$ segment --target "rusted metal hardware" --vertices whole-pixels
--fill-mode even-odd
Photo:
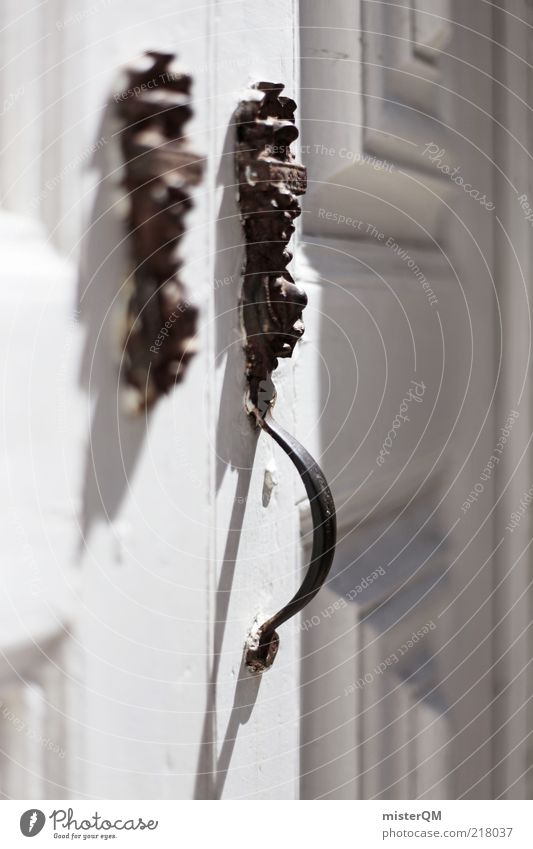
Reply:
[[[136,63],[126,68],[127,80],[124,90],[114,96],[122,123],[121,140],[125,174],[123,183],[129,198],[129,216],[130,250],[133,268],[131,275],[132,291],[129,302],[125,354],[125,380],[136,391],[138,411],[149,408],[183,378],[188,363],[195,351],[197,310],[188,300],[178,273],[182,263],[175,253],[184,231],[184,217],[192,205],[190,189],[201,181],[204,167],[203,159],[189,149],[183,128],[192,115],[190,100],[191,77],[176,70],[172,53],[148,52]]]
[[[313,540],[311,560],[301,587],[287,605],[252,632],[245,648],[245,661],[250,672],[261,673],[272,665],[279,647],[277,628],[304,608],[324,585],[333,560],[336,541],[336,516],[333,498],[322,470],[298,441],[284,430],[272,417],[274,398],[270,376],[278,364],[278,357],[291,357],[295,344],[304,332],[302,312],[307,302],[306,295],[295,283],[287,268],[292,257],[287,247],[295,228],[294,221],[300,213],[298,198],[306,190],[306,169],[296,162],[289,145],[299,136],[294,123],[295,102],[281,95],[284,85],[262,82],[254,87],[248,99],[241,102],[236,112],[237,138],[235,155],[240,209],[246,244],[241,303],[250,409],[258,425],[275,440],[287,454],[300,474],[310,501],[313,524]]]
[[[278,612],[263,623],[253,635],[246,648],[245,663],[252,672],[261,672],[271,666],[276,656],[279,645],[278,627],[301,611],[319,592],[326,580],[334,558],[336,539],[336,513],[333,497],[323,472],[311,456],[295,438],[288,433],[273,419],[269,407],[264,416],[260,418],[260,425],[280,446],[287,454],[300,474],[310,502],[313,525],[313,538],[311,558],[305,577],[299,589],[292,599]]]
[[[241,306],[246,339],[246,370],[252,404],[257,406],[260,387],[277,365],[277,358],[291,356],[295,345],[304,332],[302,312],[307,302],[306,294],[295,283],[287,268],[292,256],[287,247],[295,228],[294,221],[301,213],[297,198],[306,191],[306,168],[295,161],[290,145],[299,136],[294,121],[295,103],[292,99],[280,96],[284,86],[260,81],[250,93],[250,99],[241,102],[236,113],[237,130],[236,159],[240,211],[246,240],[246,249]]]

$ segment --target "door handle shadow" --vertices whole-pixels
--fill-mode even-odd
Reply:
[[[234,750],[240,727],[244,725],[249,721],[256,703],[261,683],[262,677],[252,674],[247,668],[243,657],[239,671],[238,679],[233,704],[224,739],[217,762],[215,785],[215,800],[221,798]]]

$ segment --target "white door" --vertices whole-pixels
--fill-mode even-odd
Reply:
[[[244,412],[244,367],[237,308],[243,250],[233,171],[233,112],[251,82],[283,80],[293,95],[296,70],[295,8],[281,1],[196,5],[158,0],[154,2],[27,2],[5,4],[2,14],[2,155],[1,159],[2,333],[4,384],[4,440],[3,579],[7,611],[2,618],[2,791],[5,797],[201,798],[254,796],[294,798],[298,792],[298,673],[296,636],[286,633],[277,666],[267,678],[238,680],[244,642],[255,616],[272,611],[291,597],[298,580],[298,527],[293,474],[266,437],[259,440]],[[180,253],[184,261],[182,277],[200,311],[198,350],[183,384],[146,418],[129,419],[117,405],[121,294],[129,269],[124,217],[119,203],[120,153],[114,93],[121,84],[121,68],[147,49],[170,50],[193,76],[193,119],[187,127],[192,147],[207,158],[207,173],[196,193]],[[291,429],[294,408],[291,365],[286,366],[279,381],[279,416]],[[267,509],[262,503],[265,472],[279,480]]]
[[[78,0],[8,0],[2,12],[0,88],[3,404],[2,580],[5,610],[0,629],[0,790],[5,798],[396,798],[523,795],[523,718],[524,685],[517,683],[521,654],[507,666],[505,652],[523,632],[524,607],[511,626],[504,616],[524,590],[518,579],[491,592],[505,576],[509,541],[500,544],[493,515],[503,524],[523,490],[524,466],[496,512],[492,469],[486,470],[502,428],[528,433],[527,393],[495,398],[501,342],[494,279],[495,216],[490,207],[504,192],[493,163],[514,155],[502,143],[493,150],[493,73],[527,86],[526,76],[493,55],[491,36],[503,23],[484,1],[375,2],[251,0],[196,5],[167,0]],[[233,111],[251,82],[282,81],[299,104],[297,123],[310,181],[297,248],[296,276],[309,295],[304,340],[276,374],[278,419],[321,461],[336,498],[339,516],[339,548],[328,585],[301,618],[282,627],[280,653],[268,674],[255,678],[242,669],[242,647],[253,620],[277,610],[298,587],[312,539],[308,504],[290,462],[265,435],[257,436],[244,412],[244,365],[238,305],[243,249],[233,166]],[[147,417],[128,418],[119,403],[120,330],[129,260],[120,189],[121,161],[115,99],[123,67],[146,49],[173,51],[193,78],[193,118],[187,128],[192,148],[207,158],[180,250],[183,280],[200,311],[198,350],[184,382]],[[515,443],[497,468],[511,470],[521,450]],[[515,327],[517,303],[510,296],[505,321]],[[511,542],[518,558],[525,520]],[[498,108],[510,105],[501,89]]]

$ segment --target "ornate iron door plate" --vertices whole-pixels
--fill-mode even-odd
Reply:
[[[179,274],[181,263],[176,251],[184,231],[184,217],[192,205],[190,190],[202,180],[204,160],[189,149],[183,128],[192,115],[190,100],[191,77],[173,69],[174,54],[150,52],[127,69],[127,83],[125,89],[115,96],[118,112],[123,122],[121,141],[125,170],[124,184],[130,203],[129,226],[133,290],[130,298],[125,346],[125,381],[136,390],[138,411],[152,407],[159,397],[181,381],[195,349],[197,310],[187,299]]]

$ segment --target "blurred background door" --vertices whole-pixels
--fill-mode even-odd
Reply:
[[[306,161],[312,179],[304,213],[301,276],[309,290],[311,305],[297,382],[305,385],[298,424],[302,441],[313,439],[337,498],[341,535],[331,581],[304,616],[302,639],[301,795],[305,798],[483,798],[524,795],[527,769],[527,568],[519,556],[529,541],[528,518],[513,536],[503,527],[529,484],[527,450],[530,428],[528,391],[529,309],[523,274],[529,267],[527,227],[517,201],[531,168],[526,139],[529,46],[524,42],[531,13],[526,3],[496,11],[483,2],[400,2],[322,3],[309,0],[301,4],[301,77]]]

